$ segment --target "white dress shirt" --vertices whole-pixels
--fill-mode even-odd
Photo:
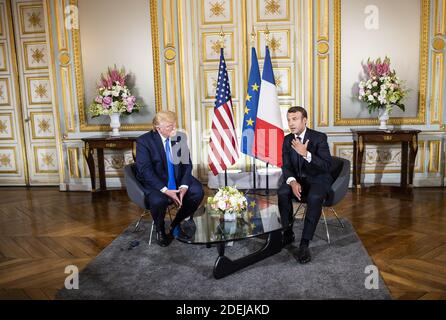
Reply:
[[[160,136],[161,137],[164,149],[166,152],[165,148],[165,145],[167,138],[162,135],[163,134],[158,133]],[[167,186],[163,187],[160,191],[164,193],[168,190]],[[186,185],[181,185],[179,188],[179,189],[184,188],[188,189],[188,186]],[[172,159],[173,159],[172,154],[172,148],[170,148],[171,158]]]
[[[301,142],[304,143],[304,138],[307,130],[306,126],[304,130],[299,136],[295,135],[295,138],[299,137]],[[307,150],[307,154],[306,157],[302,157],[309,163],[310,163],[312,159],[312,157],[311,153]],[[289,185],[292,181],[296,181],[296,178],[294,177],[289,177],[286,182]]]

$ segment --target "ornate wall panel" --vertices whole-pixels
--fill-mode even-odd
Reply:
[[[13,20],[11,14],[11,2],[3,0],[0,3],[0,185],[24,185],[28,184],[29,180],[26,158],[26,152],[23,128],[23,120],[21,107],[20,86],[18,81],[18,77],[14,35]],[[31,8],[29,8],[27,13],[32,12]]]
[[[29,167],[29,185],[58,185],[60,161],[56,138],[58,134],[55,124],[53,105],[53,91],[50,79],[50,67],[51,61],[50,52],[46,36],[46,26],[44,6],[42,1],[13,1],[12,2],[16,46],[19,52],[18,57],[18,69],[20,81],[22,109],[24,122],[24,129],[27,152],[27,159]]]

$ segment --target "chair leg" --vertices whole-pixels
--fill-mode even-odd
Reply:
[[[144,217],[148,214],[146,210],[144,210],[136,224],[134,229],[133,232],[137,232],[138,229],[141,221]]]
[[[322,214],[324,222],[326,228],[327,240],[328,244],[330,244],[330,238],[328,228],[328,226],[324,210],[322,208]]]
[[[302,203],[299,203],[299,205],[296,211],[295,212],[293,217],[295,218],[299,211],[302,206]]]
[[[334,208],[330,208],[331,210],[334,214],[341,226],[343,228],[345,227],[343,223],[339,217],[337,213]]]
[[[154,226],[154,221],[153,221],[151,226],[150,237],[149,242],[149,246],[150,246],[152,241],[152,237]]]

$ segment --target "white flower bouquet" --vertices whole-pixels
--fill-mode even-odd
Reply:
[[[106,74],[101,74],[101,80],[98,86],[98,94],[92,103],[88,106],[88,111],[93,117],[97,117],[101,115],[111,115],[116,113],[128,115],[139,110],[142,106],[136,102],[136,97],[132,95],[126,84],[128,77],[123,68],[119,70],[114,65],[114,68],[108,68]]]
[[[375,61],[368,60],[366,68],[367,72],[367,78],[359,83],[359,100],[360,100],[366,103],[370,114],[374,111],[382,109],[386,109],[389,114],[392,110],[393,106],[396,106],[405,112],[405,106],[402,101],[409,91],[404,89],[403,82],[396,76],[396,72],[390,69],[390,59],[386,57],[382,62],[380,58]]]
[[[209,197],[207,202],[212,210],[211,212],[220,214],[222,213],[240,217],[242,212],[246,211],[247,205],[247,200],[243,193],[239,191],[234,187],[228,186],[226,187],[220,188],[214,197]]]

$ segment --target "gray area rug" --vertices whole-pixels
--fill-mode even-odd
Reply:
[[[379,289],[366,289],[365,280],[368,275],[365,271],[366,267],[374,264],[350,223],[344,219],[345,229],[339,228],[336,220],[329,220],[329,229],[332,242],[329,246],[321,237],[325,236],[325,227],[323,223],[319,224],[314,240],[310,244],[313,260],[305,265],[298,264],[295,257],[299,240],[279,253],[219,280],[213,277],[213,266],[218,254],[215,247],[196,246],[173,241],[171,245],[165,248],[160,247],[154,242],[148,246],[151,222],[143,221],[141,230],[132,234],[134,223],[100,253],[79,275],[79,290],[60,289],[56,299],[74,299],[78,300],[101,299],[256,299],[264,300],[317,299],[390,299],[390,294],[381,277],[379,277]],[[262,246],[264,239],[251,239],[235,243],[232,247],[226,248],[226,255],[230,258],[237,258],[254,251]],[[296,240],[300,238],[303,223],[295,223]],[[140,241],[139,245],[131,249],[130,243],[134,240]]]

